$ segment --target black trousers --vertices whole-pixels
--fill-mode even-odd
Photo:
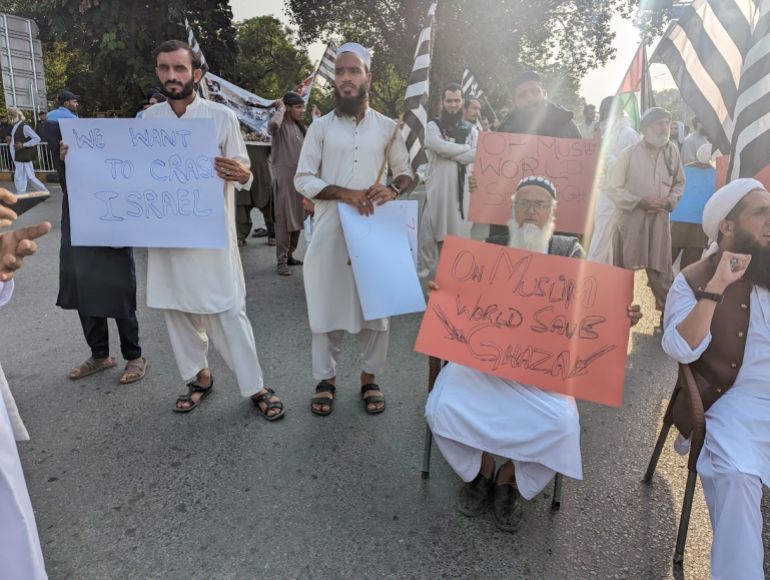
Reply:
[[[80,315],[84,336],[92,352],[92,356],[99,359],[109,357],[109,349],[108,319]],[[136,315],[132,314],[131,318],[121,318],[115,319],[120,339],[122,357],[127,361],[139,358],[143,355],[139,342],[139,330]]]

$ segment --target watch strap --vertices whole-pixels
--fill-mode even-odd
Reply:
[[[718,304],[722,304],[724,299],[724,295],[705,291],[700,287],[695,293],[695,297],[699,300],[704,299],[710,300],[715,302]]]

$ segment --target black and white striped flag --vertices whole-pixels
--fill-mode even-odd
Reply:
[[[757,5],[757,11],[750,46],[746,53],[741,71],[737,98],[733,114],[734,124],[731,152],[731,162],[728,172],[729,180],[741,177],[755,177],[770,164],[770,0],[761,0]]]
[[[337,54],[337,46],[331,41],[327,46],[318,67],[317,75],[324,79],[329,83],[333,83],[335,79],[335,62]]]
[[[187,18],[185,16],[185,27],[188,39],[188,43],[192,50],[195,55],[199,56],[201,63],[201,69],[204,75],[208,72],[209,68],[207,62],[197,41],[195,37],[191,26]]]
[[[735,121],[739,100],[746,101],[740,94],[746,83],[741,81],[745,63],[750,50],[761,38],[756,37],[757,23],[768,8],[768,0],[696,0],[682,9],[679,19],[672,24],[656,50],[650,62],[661,62],[668,66],[684,100],[694,111],[703,124],[706,135],[716,148],[726,154],[731,152],[731,146],[737,138]]]
[[[472,97],[480,99],[484,94],[475,78],[469,69],[465,69],[463,73],[461,83],[463,94],[466,99]]]
[[[429,78],[431,59],[433,28],[437,3],[435,2],[430,5],[425,26],[420,34],[415,53],[415,58],[405,97],[405,109],[401,131],[409,153],[412,167],[415,172],[419,166],[427,162],[424,144],[428,115],[427,111],[429,96]]]

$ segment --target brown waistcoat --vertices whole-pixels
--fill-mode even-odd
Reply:
[[[690,364],[701,397],[705,411],[734,384],[742,364],[749,326],[751,282],[745,277],[730,285],[725,291],[723,303],[716,306],[710,329],[712,337],[710,344],[698,360]],[[705,287],[715,273],[721,254],[715,254],[699,261],[685,268],[682,273],[694,292]],[[689,436],[691,429],[687,398],[682,392],[684,379],[680,372],[678,379],[673,413],[674,423],[682,434]]]

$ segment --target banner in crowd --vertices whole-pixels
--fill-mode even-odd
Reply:
[[[450,236],[445,239],[435,281],[439,289],[432,291],[415,346],[416,351],[539,388],[615,407],[621,406],[630,326],[627,311],[633,296],[633,272],[595,262],[529,252]],[[468,396],[473,397],[473,384],[468,384]]]
[[[679,222],[701,224],[703,212],[706,203],[716,190],[716,170],[710,167],[704,168],[687,165],[684,169],[685,175],[685,188],[677,206],[670,216],[671,222]]]
[[[72,246],[201,248],[222,248],[226,246],[227,227],[223,199],[223,181],[216,175],[213,159],[219,155],[214,121],[209,119],[61,119],[60,124],[63,142],[70,148],[66,159]]]
[[[478,186],[471,196],[469,214],[469,221],[477,223],[506,225],[512,216],[512,196],[518,183],[522,178],[534,175],[548,177],[555,185],[557,190],[556,231],[583,235],[589,221],[593,183],[601,146],[599,140],[567,139],[529,135],[489,132],[482,132],[479,137],[474,173]]]
[[[233,110],[241,123],[252,131],[246,140],[270,145],[271,137],[267,129],[267,125],[274,110],[273,105],[274,100],[265,99],[247,91],[228,81],[210,72],[203,78],[208,91],[208,99],[223,104]]]
[[[723,155],[716,158],[716,189],[719,189],[727,183],[727,177],[730,161],[730,155]],[[757,174],[754,178],[761,182],[765,187],[766,190],[770,191],[770,165]]]

